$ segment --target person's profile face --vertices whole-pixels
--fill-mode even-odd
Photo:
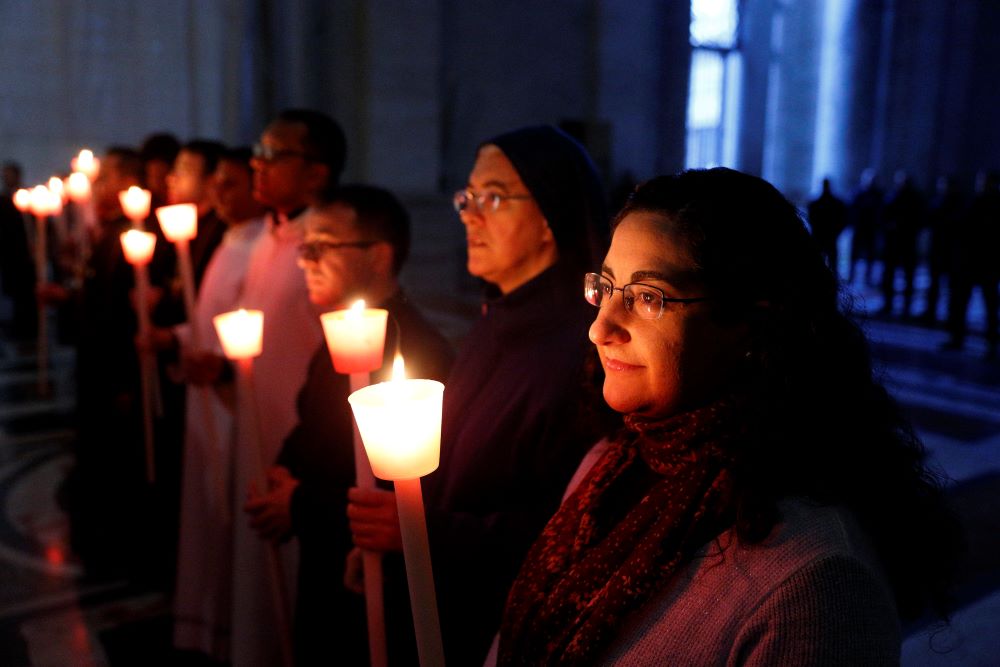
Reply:
[[[197,153],[181,149],[166,179],[168,203],[173,204],[190,203],[201,204],[209,195],[210,174],[206,174],[204,157]]]
[[[260,215],[262,211],[260,205],[253,197],[252,175],[246,166],[231,160],[224,159],[219,162],[214,175],[214,181],[212,189],[212,197],[215,210],[220,219],[229,224],[241,222]]]
[[[259,144],[267,153],[262,156],[255,156],[251,162],[254,174],[254,197],[263,204],[283,212],[288,212],[308,204],[309,186],[315,179],[311,171],[315,164],[307,159],[304,142],[307,130],[305,126],[299,123],[274,122],[262,133]]]
[[[297,262],[303,271],[310,300],[315,305],[327,308],[337,308],[346,307],[357,298],[365,298],[366,289],[373,276],[372,257],[372,248],[347,245],[341,245],[370,241],[358,227],[356,212],[347,205],[336,203],[319,210],[312,209],[307,213],[303,245],[306,249]]]
[[[603,392],[608,405],[620,413],[662,417],[695,407],[723,395],[745,351],[741,327],[723,327],[713,316],[711,300],[694,303],[664,303],[659,319],[643,319],[623,307],[622,292],[617,289],[599,308],[590,330],[590,339],[596,346],[606,375]],[[637,282],[657,288],[670,298],[697,298],[706,296],[690,251],[660,215],[644,212],[635,212],[626,216],[616,228],[601,273],[618,288]]]
[[[554,238],[542,213],[534,199],[530,198],[502,199],[495,210],[482,210],[476,206],[470,206],[459,214],[466,229],[469,273],[498,286],[503,293],[508,293],[526,282],[552,264],[557,256]],[[497,146],[486,145],[479,152],[465,189],[474,195],[494,193],[504,196],[522,196],[531,195],[510,161]]]

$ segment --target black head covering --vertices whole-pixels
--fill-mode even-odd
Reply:
[[[603,187],[595,167],[586,151],[578,142],[562,131],[552,126],[544,125],[520,128],[485,141],[481,146],[491,144],[497,146],[511,162],[539,206],[555,238],[561,259],[569,263],[573,269],[591,270],[601,258],[608,229],[607,212]]]

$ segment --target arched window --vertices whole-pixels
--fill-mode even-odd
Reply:
[[[691,20],[689,36],[692,52],[687,114],[686,151],[686,168],[721,166],[735,166],[738,129],[738,115],[742,64],[737,35],[739,17],[738,0],[691,0]]]

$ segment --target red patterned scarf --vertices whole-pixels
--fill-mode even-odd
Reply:
[[[733,523],[729,513],[731,453],[741,437],[741,404],[729,399],[657,422],[626,416],[627,433],[612,445],[551,519],[527,555],[509,594],[501,628],[499,665],[581,665],[593,663],[612,639],[627,613],[639,608],[694,552]]]

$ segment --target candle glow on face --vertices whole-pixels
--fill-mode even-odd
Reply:
[[[143,231],[135,229],[130,229],[120,235],[121,242],[126,259],[130,264],[140,266],[148,264],[152,258],[155,247],[156,238],[153,233]]]
[[[82,149],[78,155],[71,160],[71,167],[74,172],[81,172],[85,174],[91,182],[94,180],[99,172],[100,162],[93,154],[93,152],[87,149]]]
[[[359,300],[348,309],[322,314],[321,320],[327,344],[335,370],[339,373],[349,374],[370,372],[376,370],[382,366],[388,312],[383,309],[367,309],[363,300]]]
[[[232,360],[248,359],[259,356],[262,350],[263,311],[258,310],[252,310],[241,309],[213,316],[213,323],[222,346],[225,356]]]
[[[119,199],[123,212],[130,220],[138,222],[146,219],[149,214],[151,195],[149,191],[136,186],[130,186],[128,190],[119,192]]]
[[[89,200],[91,193],[91,186],[89,178],[83,172],[74,172],[66,179],[65,186],[65,190],[68,195],[69,199],[76,203],[83,203]]]
[[[31,207],[31,191],[21,188],[15,192],[13,199],[15,206],[19,211],[23,213],[28,211]]]
[[[197,206],[192,203],[185,203],[160,207],[156,209],[155,213],[165,237],[170,241],[174,243],[181,241],[189,241],[197,235]]]
[[[396,367],[402,372],[402,356],[394,364],[394,379],[355,391],[348,397],[374,474],[381,479],[394,480],[416,479],[434,471],[439,465],[442,404],[444,385],[437,381],[421,379],[395,379]]]

